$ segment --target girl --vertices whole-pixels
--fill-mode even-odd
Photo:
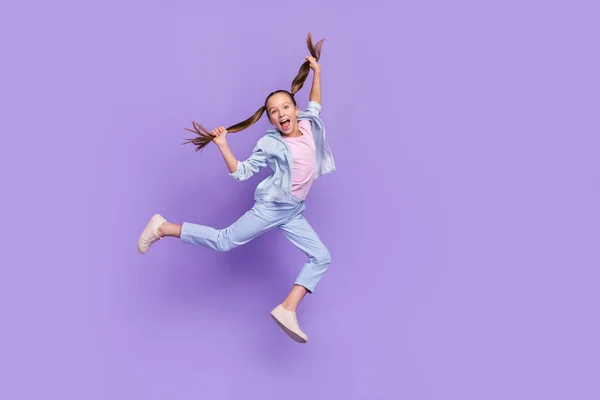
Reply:
[[[271,311],[271,316],[288,335],[297,342],[306,343],[309,337],[300,329],[296,316],[296,309],[306,293],[314,293],[316,287],[332,260],[329,252],[302,214],[305,209],[305,200],[314,179],[336,170],[331,151],[325,139],[325,128],[319,116],[321,108],[320,66],[318,62],[323,39],[313,46],[310,32],[306,41],[310,52],[293,82],[291,92],[278,90],[268,95],[263,106],[250,118],[226,129],[222,126],[209,132],[193,120],[194,130],[188,130],[199,136],[186,142],[196,144],[196,152],[212,141],[217,145],[233,178],[239,181],[247,180],[267,164],[275,172],[258,184],[255,193],[253,207],[227,228],[221,229],[185,222],[181,225],[168,222],[159,213],[153,216],[143,231],[138,241],[138,249],[142,254],[146,253],[152,244],[166,236],[178,237],[185,243],[200,245],[219,251],[226,251],[246,243],[273,228],[278,227],[287,238],[308,256],[308,260],[300,272],[286,299]],[[258,120],[265,111],[274,129],[268,129],[265,135],[257,142],[250,157],[244,161],[238,161],[227,144],[227,134],[248,128]],[[314,72],[308,107],[300,112],[293,95],[301,88],[311,68]]]

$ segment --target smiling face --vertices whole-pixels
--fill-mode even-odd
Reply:
[[[297,116],[299,115],[300,111],[294,101],[287,92],[279,92],[271,95],[266,102],[266,110],[270,123],[280,131],[282,135],[291,135],[297,131]]]

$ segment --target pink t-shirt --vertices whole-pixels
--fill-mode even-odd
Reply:
[[[311,128],[311,124],[309,120],[298,120],[298,126],[302,135],[298,137],[290,137],[282,136],[290,148],[292,153],[293,160],[292,183],[292,195],[303,200],[306,198],[316,174],[316,148]]]

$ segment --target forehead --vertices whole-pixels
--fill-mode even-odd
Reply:
[[[293,104],[289,96],[285,93],[278,93],[272,96],[271,97],[267,102],[267,108],[281,106],[286,103],[293,105]]]

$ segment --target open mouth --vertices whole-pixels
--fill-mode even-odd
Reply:
[[[283,129],[283,130],[287,130],[290,126],[291,123],[289,119],[285,119],[281,121],[280,120],[280,124]]]

